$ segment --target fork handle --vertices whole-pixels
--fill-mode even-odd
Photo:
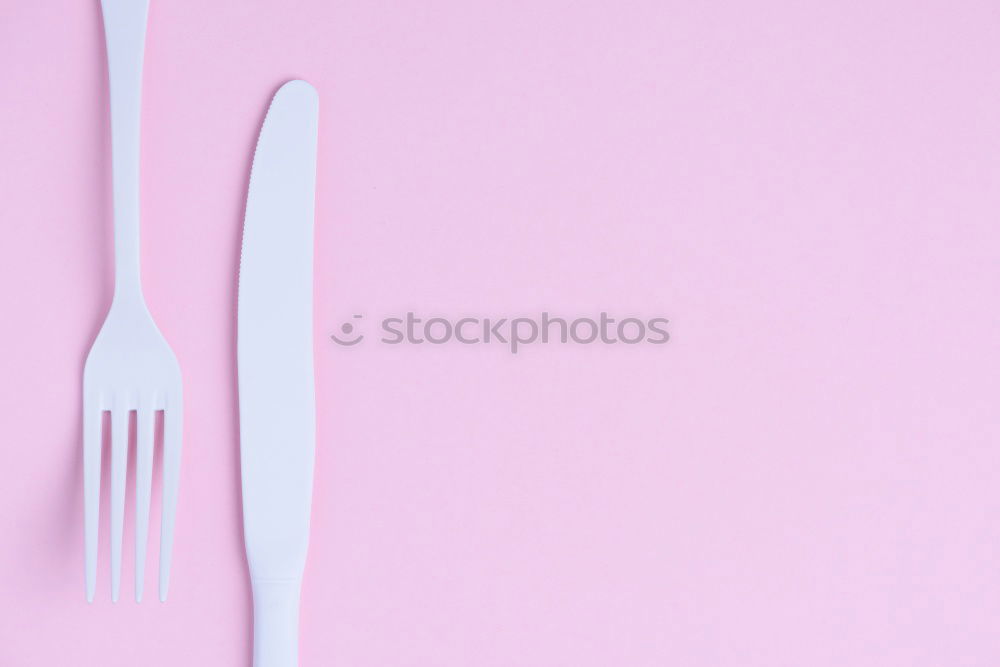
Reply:
[[[252,584],[253,596],[253,667],[296,667],[298,663],[298,627],[301,580],[254,580]]]
[[[120,297],[141,297],[139,262],[139,214],[140,210],[139,189],[140,125],[141,92],[143,57],[149,0],[101,0],[108,60],[111,118],[115,260],[115,301]]]

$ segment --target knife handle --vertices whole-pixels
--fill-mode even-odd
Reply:
[[[149,0],[101,0],[108,63],[111,119],[115,264],[115,300],[124,297],[141,299],[139,264],[139,212],[140,118],[142,70]]]
[[[296,667],[298,663],[298,626],[301,580],[256,580],[252,581],[254,618],[253,633],[253,667]]]

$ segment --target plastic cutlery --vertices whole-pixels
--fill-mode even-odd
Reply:
[[[182,417],[182,390],[180,370],[176,358],[152,319],[141,292],[139,260],[139,161],[141,80],[148,0],[102,0],[110,85],[114,226],[115,285],[111,308],[86,360],[83,383],[83,424],[86,600],[94,600],[97,569],[98,523],[101,470],[102,413],[109,410],[111,429],[110,517],[112,601],[119,599],[129,425],[130,413],[136,413],[136,536],[135,597],[138,602],[142,597],[150,505],[156,411],[163,411],[163,491],[159,569],[159,596],[162,602],[167,597],[180,469]]]
[[[315,412],[312,321],[313,239],[318,113],[318,97],[314,88],[304,81],[290,81],[276,93],[263,124],[253,160],[244,227],[238,291],[238,372],[244,533],[253,593],[255,667],[294,667],[297,663],[299,598],[308,542],[315,444]]]

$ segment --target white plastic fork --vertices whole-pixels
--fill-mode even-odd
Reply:
[[[148,0],[101,0],[109,65],[113,183],[115,288],[110,311],[90,351],[84,368],[83,395],[84,510],[86,598],[93,602],[96,585],[99,505],[101,477],[102,412],[110,411],[111,435],[111,482],[110,497],[111,577],[112,601],[119,599],[130,412],[136,412],[136,527],[135,600],[142,598],[150,506],[156,411],[163,411],[163,489],[159,569],[159,598],[164,602],[167,596],[179,481],[182,427],[182,391],[180,371],[175,356],[154,323],[142,295],[139,264],[139,161],[141,80]]]

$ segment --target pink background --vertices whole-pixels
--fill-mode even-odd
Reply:
[[[236,270],[250,156],[269,97],[288,78],[305,77],[321,92],[316,303],[319,434],[312,540],[302,612],[301,664],[395,667],[663,667],[980,666],[1000,663],[1000,422],[997,418],[1000,262],[1000,15],[994,2],[590,2],[152,1],[147,47],[143,126],[143,273],[150,307],[183,366],[188,415],[171,600],[132,602],[132,531],[126,537],[123,601],[111,605],[105,529],[97,602],[83,601],[80,410],[82,362],[109,305],[112,283],[106,69],[98,1],[8,2],[0,22],[3,93],[0,117],[4,345],[0,503],[0,665],[249,665],[249,592],[241,540],[234,351]],[[667,346],[533,346],[514,357],[498,346],[334,346],[325,337],[356,312],[373,319],[411,309],[433,315],[666,315],[673,339]],[[156,580],[153,550],[146,588]]]

